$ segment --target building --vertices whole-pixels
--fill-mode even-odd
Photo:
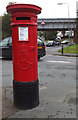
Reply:
[[[78,19],[78,0],[76,3],[76,16]]]

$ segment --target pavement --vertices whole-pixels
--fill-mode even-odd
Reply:
[[[60,47],[56,47],[56,49],[53,49],[55,50],[51,53],[49,54],[54,55],[61,56],[74,57],[78,57],[78,54],[67,53],[63,53],[63,54],[60,52],[57,51],[62,48],[61,47],[60,45]]]
[[[78,54],[67,53],[63,53],[63,54],[58,52],[53,54],[54,55],[62,56],[73,57],[78,57]]]
[[[61,46],[55,46],[53,47],[48,47],[49,50],[48,50],[47,54],[54,55],[61,56],[74,57],[78,57],[78,54],[67,53],[63,53],[63,54],[60,52],[58,52],[59,49],[63,49],[62,48]],[[62,46],[64,47],[68,46],[66,45]],[[47,50],[47,47],[46,48]]]
[[[16,108],[13,104],[13,92],[12,83],[11,85],[7,85],[7,87],[4,85],[2,88],[2,118],[26,118],[24,117],[29,118],[76,118],[76,102],[74,98],[75,98],[75,92],[77,91],[72,91],[72,94],[69,93],[62,101],[59,101],[59,98],[55,104],[55,102],[50,100],[51,99],[42,98],[44,97],[40,95],[40,105],[37,107],[33,109],[25,111],[26,110],[20,110]],[[72,54],[64,54],[66,53],[62,54],[57,52],[55,54],[54,52],[50,54],[58,56],[65,56],[70,57],[68,56],[73,57],[78,57],[78,55]],[[46,82],[44,87],[41,82],[39,85],[40,87],[39,86],[39,91],[43,90],[44,91],[46,88],[47,82]],[[13,77],[8,74],[10,73],[7,73],[9,77]],[[5,75],[5,78],[7,78],[7,75]],[[73,106],[72,102],[73,100],[74,104]],[[42,92],[45,94],[46,97],[46,93]],[[9,69],[9,65],[7,68]],[[71,99],[68,98],[71,97]],[[66,103],[70,102],[69,103],[69,104]],[[10,62],[12,65],[11,61]],[[65,104],[60,104],[63,103]],[[75,115],[74,113],[75,110]],[[52,110],[53,108],[53,112]]]

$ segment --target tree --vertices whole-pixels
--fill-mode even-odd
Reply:
[[[10,14],[4,14],[4,16],[2,18],[2,39],[12,35],[11,30],[11,19]]]
[[[78,18],[75,20],[77,21],[76,28],[76,35],[75,33],[76,36],[75,37],[77,45],[78,43]]]
[[[46,40],[55,40],[55,39],[57,36],[57,31],[53,31],[55,30],[51,31],[38,31],[38,36],[42,37],[42,35],[45,39]]]
[[[44,36],[46,40],[52,40],[53,39],[54,41],[57,36],[57,31],[53,31],[55,30],[51,31],[45,31],[43,32],[43,36]]]
[[[7,37],[12,35],[11,28],[11,18],[10,14],[4,14],[4,16],[2,16],[2,39],[6,38]],[[9,2],[8,5],[12,5],[17,3],[16,2]]]
[[[40,30],[39,32],[38,30],[37,35],[41,37],[42,36],[42,32]]]
[[[9,5],[12,5],[18,3],[16,2],[9,2]]]

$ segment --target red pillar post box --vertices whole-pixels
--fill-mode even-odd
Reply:
[[[38,76],[37,59],[37,14],[40,14],[41,12],[41,8],[35,5],[29,4],[15,4],[7,6],[7,12],[11,14],[12,36],[12,40],[13,58],[13,80],[13,86],[14,102],[15,106],[22,109],[30,109],[35,107],[39,105],[39,89]]]

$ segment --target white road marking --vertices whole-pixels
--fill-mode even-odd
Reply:
[[[46,62],[55,63],[67,63],[68,64],[73,62],[63,61],[54,61],[46,60]]]

